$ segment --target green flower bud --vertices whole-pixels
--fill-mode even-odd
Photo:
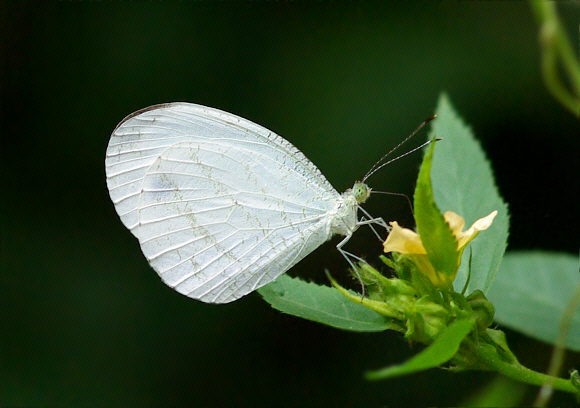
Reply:
[[[570,380],[573,386],[577,388],[580,392],[580,375],[578,371],[577,370],[573,370],[570,375]]]
[[[444,307],[431,301],[424,297],[415,301],[407,311],[406,315],[407,319],[406,325],[407,329],[405,337],[427,344],[431,343],[447,325],[450,319],[450,313]]]
[[[474,313],[476,320],[476,326],[482,331],[489,327],[493,323],[495,310],[493,304],[489,302],[481,290],[476,290],[468,296],[466,298],[467,301]]]

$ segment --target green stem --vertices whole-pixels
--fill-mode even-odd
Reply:
[[[547,88],[560,103],[577,116],[580,115],[580,63],[576,58],[569,40],[564,31],[557,14],[555,5],[551,2],[537,2],[533,1],[530,3],[540,26],[541,66],[542,72]],[[566,72],[574,93],[566,89],[558,75],[557,62],[558,64],[558,56],[562,66]]]
[[[537,14],[544,24],[549,24],[553,26],[553,39],[549,39],[549,40],[557,50],[562,60],[563,68],[567,71],[571,81],[571,83],[577,94],[580,93],[580,64],[576,58],[570,42],[564,31],[556,10],[556,5],[551,2],[537,2],[532,6],[538,9]]]
[[[505,376],[518,381],[539,386],[549,384],[555,389],[562,391],[578,394],[579,390],[573,386],[570,380],[554,377],[528,369],[517,362],[506,362],[502,360],[493,346],[483,343],[474,346],[473,350],[481,363],[485,364],[489,369],[497,372]]]
[[[580,283],[576,285],[576,286],[572,296],[565,309],[561,318],[555,345],[549,367],[547,373],[552,376],[558,376],[563,365],[566,348],[566,342],[573,315],[580,304]],[[534,407],[542,407],[546,406],[552,394],[552,390],[549,384],[545,384],[540,391],[534,403]]]
[[[551,92],[555,99],[567,109],[577,116],[580,111],[580,105],[575,97],[570,94],[558,77],[558,70],[556,64],[556,52],[552,49],[545,49],[541,58],[541,69],[545,84],[549,91]]]

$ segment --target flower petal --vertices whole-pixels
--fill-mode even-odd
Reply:
[[[487,229],[491,226],[494,219],[498,212],[499,211],[495,210],[487,216],[480,219],[474,222],[470,228],[464,232],[459,233],[456,237],[458,241],[458,248],[462,248],[464,247],[477,236],[479,232]]]
[[[456,237],[460,234],[462,230],[465,225],[465,221],[463,217],[451,211],[448,211],[443,215],[445,220]]]
[[[384,252],[396,252],[404,254],[426,254],[426,251],[418,234],[410,229],[400,227],[396,221],[390,222],[392,229],[384,243]]]

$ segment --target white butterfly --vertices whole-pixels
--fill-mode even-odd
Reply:
[[[123,120],[113,132],[106,153],[107,185],[116,210],[125,226],[137,237],[146,258],[165,283],[185,295],[205,302],[220,303],[231,302],[273,281],[335,234],[346,236],[336,247],[345,256],[350,255],[341,248],[362,223],[374,223],[387,227],[381,218],[373,219],[367,214],[364,220],[357,220],[357,208],[369,197],[371,189],[361,181],[342,194],[338,193],[314,164],[289,142],[267,129],[242,118],[216,109],[188,103],[172,103],[153,106],[134,113]]]

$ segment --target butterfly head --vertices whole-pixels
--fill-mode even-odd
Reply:
[[[361,204],[365,202],[369,197],[371,193],[371,188],[366,185],[365,183],[361,182],[355,182],[355,183],[352,188],[352,193],[356,200],[357,204]]]

